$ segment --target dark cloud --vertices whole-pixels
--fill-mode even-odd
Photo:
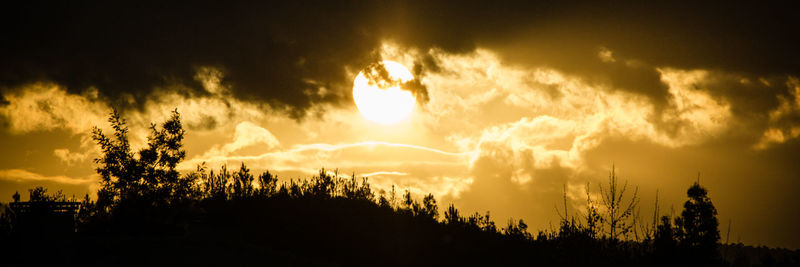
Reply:
[[[418,76],[411,80],[405,81],[391,77],[383,62],[377,62],[367,66],[363,72],[370,84],[382,89],[386,89],[397,86],[409,91],[423,104],[429,100],[429,96],[427,88],[424,84],[421,83]],[[415,64],[414,71],[416,75],[421,75],[420,66],[419,64]]]
[[[379,43],[374,29],[372,3],[323,2],[313,3],[286,2],[228,3],[199,1],[178,3],[100,2],[58,2],[46,3],[26,2],[19,6],[4,5],[2,14],[5,35],[1,47],[3,60],[0,64],[0,80],[5,88],[45,79],[64,85],[72,92],[79,92],[91,86],[98,88],[103,96],[114,101],[128,94],[139,100],[156,87],[181,83],[197,90],[202,86],[194,77],[199,67],[210,66],[223,70],[223,83],[232,86],[235,96],[245,99],[261,100],[293,112],[300,112],[316,101],[332,101],[346,96],[336,94],[324,96],[316,94],[318,84],[330,88],[349,87],[352,77],[346,77],[345,66],[363,66],[375,60],[375,48]]]
[[[526,23],[528,19],[515,23],[524,26],[516,27],[483,40],[483,44],[496,49],[506,62],[552,67],[584,78],[589,81],[609,84],[616,88],[649,96],[660,109],[666,101],[667,88],[661,81],[654,67],[671,67],[683,69],[704,69],[759,76],[780,76],[800,74],[800,51],[791,47],[793,36],[800,34],[800,28],[789,8],[776,5],[756,4],[741,5],[732,3],[680,4],[646,2],[634,5],[593,4],[589,5],[575,5],[554,11],[550,16]],[[605,62],[598,57],[598,50],[601,46],[612,52],[616,62]]]
[[[217,120],[214,117],[206,115],[201,115],[201,117],[197,122],[193,123],[187,123],[187,128],[190,130],[211,130],[216,128],[218,124]]]
[[[741,5],[732,3],[680,4],[647,2],[633,5],[539,1],[488,3],[481,1],[405,1],[395,2],[365,1],[298,1],[249,3],[197,1],[184,3],[168,2],[16,2],[3,3],[0,21],[4,28],[4,40],[0,45],[0,87],[10,88],[31,82],[47,80],[64,85],[74,93],[91,86],[98,88],[102,96],[112,102],[126,103],[121,96],[130,95],[140,100],[156,87],[180,83],[198,91],[202,86],[194,78],[198,67],[211,66],[223,71],[225,84],[231,86],[237,98],[266,102],[300,117],[314,102],[339,102],[350,99],[349,91],[353,77],[348,77],[345,69],[357,70],[378,61],[377,51],[385,38],[404,46],[427,49],[433,47],[456,53],[472,51],[477,45],[494,48],[510,63],[549,66],[663,101],[666,89],[650,66],[671,66],[681,68],[702,68],[765,75],[800,74],[800,55],[792,40],[800,30],[790,8],[755,4]],[[439,69],[430,59],[421,58],[414,71],[417,76]],[[597,58],[598,47],[607,47],[619,60],[615,62],[604,62]],[[333,93],[316,94],[319,85]],[[625,60],[636,60],[642,65],[631,65]]]
[[[726,73],[715,71],[711,71],[705,80],[695,85],[695,88],[706,90],[713,96],[717,98],[723,99],[731,104],[731,110],[734,116],[747,121],[755,123],[766,123],[768,120],[768,115],[775,107],[779,105],[777,96],[781,95],[787,97],[791,98],[790,89],[787,85],[788,79],[784,76],[768,75],[770,76],[760,76],[746,73],[738,74]]]
[[[402,30],[392,31],[408,44],[439,47],[451,52],[469,51],[476,46],[488,47],[499,53],[507,63],[551,67],[583,78],[591,82],[610,84],[615,88],[649,96],[658,105],[663,105],[668,92],[654,67],[671,67],[683,69],[704,69],[760,76],[800,75],[800,51],[794,47],[794,36],[800,35],[800,25],[790,7],[776,4],[751,3],[743,4],[728,2],[680,3],[651,1],[631,4],[615,2],[599,3],[595,1],[566,3],[545,1],[505,2],[489,4],[478,2],[460,1],[456,4],[437,2],[409,7],[401,12],[409,20],[396,28],[406,27],[404,35]],[[612,51],[616,61],[606,63],[597,56],[601,47]]]

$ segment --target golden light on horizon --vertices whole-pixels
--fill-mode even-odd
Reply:
[[[382,65],[388,73],[388,81],[385,79],[376,80],[373,76],[379,76],[378,70],[368,68],[358,74],[354,81],[353,96],[355,102],[361,114],[367,119],[385,125],[396,123],[408,117],[413,110],[416,102],[414,95],[409,91],[401,87],[402,84],[414,79],[413,75],[406,67],[399,63],[392,61],[382,61]],[[370,71],[369,75],[365,74],[365,71]]]

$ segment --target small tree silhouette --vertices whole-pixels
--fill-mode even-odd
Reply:
[[[223,164],[220,168],[219,172],[215,174],[213,170],[210,171],[208,175],[200,175],[201,179],[203,179],[203,190],[206,198],[216,199],[220,199],[222,200],[226,199],[229,194],[228,181],[231,176],[227,169],[227,165]],[[198,167],[198,171],[202,171],[204,173],[205,169],[202,165]]]
[[[585,187],[587,202],[586,213],[584,216],[584,220],[587,222],[585,227],[589,234],[593,238],[597,238],[598,234],[601,232],[602,228],[603,217],[598,208],[595,201],[591,199],[590,191],[590,187],[588,181]],[[563,221],[567,218],[562,218]]]
[[[662,216],[659,223],[657,223],[654,235],[653,244],[654,255],[657,261],[665,265],[669,265],[675,261],[674,257],[677,253],[677,243],[675,230],[672,225],[671,220],[668,216]]]
[[[695,182],[687,191],[688,200],[684,204],[684,209],[676,222],[678,229],[677,235],[679,239],[679,243],[681,247],[689,249],[698,260],[708,261],[717,258],[720,235],[718,228],[717,211],[710,199],[706,189]]]
[[[412,198],[410,190],[406,190],[402,197],[402,205],[400,210],[406,213],[412,214],[413,215],[414,214],[415,206],[418,206],[418,203],[415,203]]]
[[[233,176],[234,180],[233,187],[233,195],[238,198],[244,198],[248,197],[252,195],[254,190],[253,185],[254,176],[250,173],[250,169],[247,168],[243,162],[240,168]]]
[[[621,187],[618,182],[618,178],[615,172],[615,167],[613,167],[609,175],[609,183],[607,189],[600,185],[601,201],[606,210],[606,216],[602,221],[608,225],[608,234],[612,241],[618,240],[620,236],[626,236],[634,227],[630,220],[639,201],[638,194],[638,187],[635,187],[634,191],[629,199],[625,202],[625,194],[628,188],[627,180]]]
[[[29,202],[47,202],[66,201],[66,197],[64,195],[61,190],[60,190],[53,194],[48,194],[47,189],[41,186],[39,186],[29,190]]]
[[[96,215],[96,206],[95,202],[90,199],[89,194],[86,194],[81,202],[80,208],[78,214],[78,223],[82,225],[90,222],[92,217]]]
[[[438,209],[435,198],[432,194],[429,194],[424,197],[422,205],[422,210],[420,215],[424,217],[429,218],[434,220],[438,220],[439,212],[438,214]]]
[[[454,206],[453,204],[450,204],[448,208],[445,212],[444,215],[445,216],[443,222],[448,225],[457,225],[462,224],[464,223],[464,219],[460,216],[458,211]]]
[[[259,189],[259,195],[266,197],[270,196],[276,193],[277,177],[269,172],[270,171],[266,171],[259,175],[258,178],[260,188]]]
[[[502,231],[505,235],[514,239],[523,240],[529,240],[532,238],[530,233],[527,230],[527,224],[521,219],[517,222],[513,219],[509,219],[507,227]]]

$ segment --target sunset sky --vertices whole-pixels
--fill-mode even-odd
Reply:
[[[283,180],[310,177],[322,168],[337,169],[343,175],[367,176],[376,190],[410,190],[416,195],[433,192],[442,207],[450,203],[467,213],[489,211],[501,226],[511,217],[524,219],[533,231],[554,228],[565,189],[571,215],[578,216],[586,206],[586,183],[593,198],[599,198],[598,185],[605,182],[612,167],[631,186],[638,186],[642,220],[650,223],[657,190],[662,215],[679,214],[689,186],[699,178],[718,210],[723,243],[730,220],[730,241],[798,249],[800,243],[800,52],[795,38],[800,35],[796,9],[779,6],[712,4],[698,6],[679,4],[563,4],[559,2],[493,3],[454,1],[336,1],[239,4],[205,2],[169,3],[74,2],[38,3],[31,1],[23,6],[0,6],[0,149],[0,202],[8,202],[16,190],[27,198],[27,189],[40,185],[72,195],[95,194],[99,179],[93,162],[100,150],[90,137],[94,125],[109,132],[108,113],[116,107],[128,121],[134,147],[145,145],[149,123],[161,123],[177,108],[185,125],[187,158],[178,168],[189,172],[204,162],[215,170],[224,163],[236,168],[243,162],[255,171],[271,170]],[[398,79],[404,87],[387,100],[366,99],[394,119],[374,122],[354,101],[354,85],[360,72],[386,60],[405,66],[414,80]],[[407,116],[398,112],[408,95],[415,99]]]

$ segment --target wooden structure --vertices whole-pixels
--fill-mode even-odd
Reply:
[[[36,233],[73,233],[76,229],[76,216],[80,206],[80,202],[15,202],[10,204],[10,207],[13,212],[13,231],[17,232]]]

